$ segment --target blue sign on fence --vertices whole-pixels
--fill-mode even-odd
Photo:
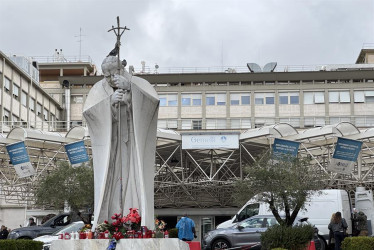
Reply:
[[[340,173],[350,174],[353,169],[354,165],[354,162],[356,162],[362,146],[362,142],[360,141],[353,140],[339,137],[337,141],[337,142],[333,156],[330,163],[328,167],[328,170],[335,172]]]
[[[89,161],[89,158],[83,141],[80,141],[69,144],[66,144],[65,147],[66,152],[68,156],[70,163],[73,165]]]
[[[31,176],[35,174],[35,172],[34,168],[33,168],[28,155],[24,142],[22,142],[24,141],[12,144],[6,146],[9,156],[11,162],[15,168],[16,172],[20,178]]]
[[[298,142],[290,141],[282,139],[276,138],[275,139],[272,147],[273,151],[273,157],[276,158],[281,158],[288,155],[288,156],[292,156],[296,157],[297,156],[300,143]]]

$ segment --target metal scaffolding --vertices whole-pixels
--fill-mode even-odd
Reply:
[[[270,148],[276,138],[300,142],[299,156],[310,156],[312,160],[310,167],[328,177],[323,180],[327,188],[340,188],[353,192],[357,186],[363,186],[369,189],[373,189],[374,179],[374,128],[367,129],[361,131],[351,123],[343,122],[342,123],[298,131],[288,124],[279,124],[248,130],[239,135],[239,149],[182,149],[182,136],[178,131],[158,129],[157,140],[155,178],[155,208],[221,208],[234,206],[232,196],[235,181],[245,178],[244,168],[255,161],[257,156]],[[60,161],[68,161],[63,145],[83,139],[90,155],[91,155],[90,141],[87,129],[83,127],[74,127],[64,136],[60,134],[20,128],[15,128],[8,133],[6,137],[0,135],[0,198],[4,198],[7,202],[32,207],[34,203],[33,191],[40,179],[58,167],[56,163]],[[352,173],[348,175],[329,172],[327,167],[333,154],[338,136],[363,142],[361,153]],[[32,163],[37,172],[35,176],[24,178],[18,178],[13,166],[9,163],[9,158],[5,146],[20,141],[24,141]],[[224,134],[224,131],[215,132]]]

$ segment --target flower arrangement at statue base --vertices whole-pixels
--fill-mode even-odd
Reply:
[[[96,233],[98,236],[98,238],[112,238],[118,241],[119,240],[125,238],[152,238],[152,231],[147,229],[145,226],[141,227],[141,218],[136,208],[130,208],[130,211],[128,215],[122,217],[122,215],[116,213],[111,217],[114,222],[110,223],[108,221],[104,221],[104,223],[98,224],[96,228]]]

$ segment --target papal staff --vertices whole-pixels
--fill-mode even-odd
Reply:
[[[117,17],[117,27],[112,26],[112,27],[108,32],[114,31],[114,32],[116,36],[117,40],[115,48],[110,54],[111,55],[117,55],[117,63],[118,63],[117,67],[118,75],[121,75],[121,65],[122,63],[120,59],[120,48],[121,44],[120,40],[122,35],[125,31],[126,30],[131,30],[125,26],[126,27],[120,27],[120,20],[118,15]],[[119,137],[117,142],[118,144],[117,146],[119,149],[120,154],[122,154],[122,145],[121,141],[122,141],[121,120],[121,106],[119,103],[118,108],[118,135]],[[121,210],[120,212],[123,216],[123,199],[122,201],[123,186],[122,182],[123,174],[122,172],[123,170],[121,165],[120,178],[120,202]],[[127,92],[127,90],[125,90],[125,95]],[[123,158],[120,155],[121,159]]]

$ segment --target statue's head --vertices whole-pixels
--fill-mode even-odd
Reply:
[[[124,67],[122,63],[120,63],[120,74],[118,71],[118,58],[114,56],[107,56],[103,61],[101,66],[102,68],[103,73],[106,80],[112,88],[113,87],[114,87],[112,79],[113,76],[117,74],[118,75],[119,74],[123,75],[124,71]]]

